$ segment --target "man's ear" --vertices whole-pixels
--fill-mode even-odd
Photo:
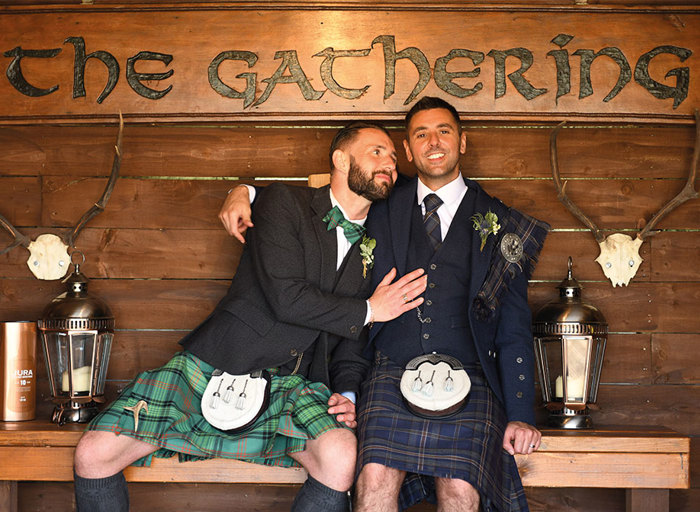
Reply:
[[[337,148],[333,153],[332,158],[334,169],[338,170],[343,173],[347,173],[349,168],[349,160],[345,152]]]
[[[406,155],[408,161],[411,162],[413,161],[413,157],[410,149],[408,141],[405,139],[404,138],[403,143]]]
[[[466,153],[467,142],[466,135],[466,134],[463,130],[460,136],[460,148],[459,150],[462,155]]]

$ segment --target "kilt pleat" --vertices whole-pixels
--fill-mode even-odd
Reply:
[[[514,458],[501,447],[507,420],[503,408],[487,385],[482,372],[477,369],[468,369],[472,386],[465,409],[447,419],[425,419],[414,415],[405,406],[399,387],[402,368],[382,356],[376,363],[369,378],[363,385],[358,412],[358,434],[360,450],[358,458],[358,473],[365,464],[376,463],[407,472],[399,497],[399,507],[403,510],[426,499],[433,502],[436,498],[434,478],[452,478],[466,480],[480,492],[483,509],[504,512],[527,511],[528,507]]]
[[[300,375],[280,376],[272,374],[270,403],[268,408],[253,425],[243,433],[231,434],[219,430],[210,425],[201,414],[201,398],[211,374],[215,368],[187,352],[178,352],[164,367],[141,373],[123,390],[118,399],[97,415],[88,426],[88,430],[106,431],[135,438],[158,447],[158,451],[135,462],[136,466],[149,466],[152,457],[167,458],[177,454],[180,461],[197,460],[217,457],[237,459],[266,465],[285,466],[299,466],[288,454],[305,450],[306,439],[315,439],[325,432],[335,428],[346,428],[327,413],[327,402],[331,394],[324,384],[312,382]],[[147,403],[149,411],[141,410],[137,429],[135,429],[134,412],[125,408],[135,406],[141,399]]]

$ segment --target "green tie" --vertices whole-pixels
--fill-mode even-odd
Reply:
[[[332,230],[339,226],[343,229],[346,238],[352,245],[361,238],[365,231],[364,227],[352,222],[348,221],[338,207],[335,206],[321,219],[328,224],[328,231]]]

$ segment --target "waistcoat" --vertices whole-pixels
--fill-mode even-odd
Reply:
[[[409,311],[382,326],[374,340],[377,349],[402,367],[415,356],[434,352],[457,357],[464,364],[473,364],[479,361],[472,338],[468,315],[468,300],[470,285],[470,264],[472,236],[476,236],[470,218],[473,213],[476,193],[471,187],[465,195],[450,226],[447,236],[434,252],[425,231],[419,205],[415,205],[412,212],[409,252],[407,256],[407,272],[419,268],[424,268],[428,279],[428,287],[424,294],[424,303],[416,310]]]

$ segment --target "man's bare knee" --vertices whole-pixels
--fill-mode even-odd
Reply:
[[[373,463],[369,463],[364,466],[361,471],[356,484],[356,499],[355,508],[356,512],[391,512],[398,509],[398,496],[401,485],[405,476],[405,472],[379,464]]]
[[[155,451],[157,447],[127,436],[118,436],[112,432],[92,431],[85,432],[76,447],[74,459],[74,468],[77,475],[86,478],[103,478],[116,474],[138,459]]]
[[[436,490],[438,501],[438,512],[477,512],[479,509],[480,499],[479,492],[470,484],[464,480],[456,479],[436,478]]]
[[[290,455],[298,462],[303,465],[312,477],[332,489],[345,492],[353,485],[356,459],[357,443],[354,433],[344,429],[334,429],[323,434],[317,439],[307,441],[307,445],[304,451]]]

